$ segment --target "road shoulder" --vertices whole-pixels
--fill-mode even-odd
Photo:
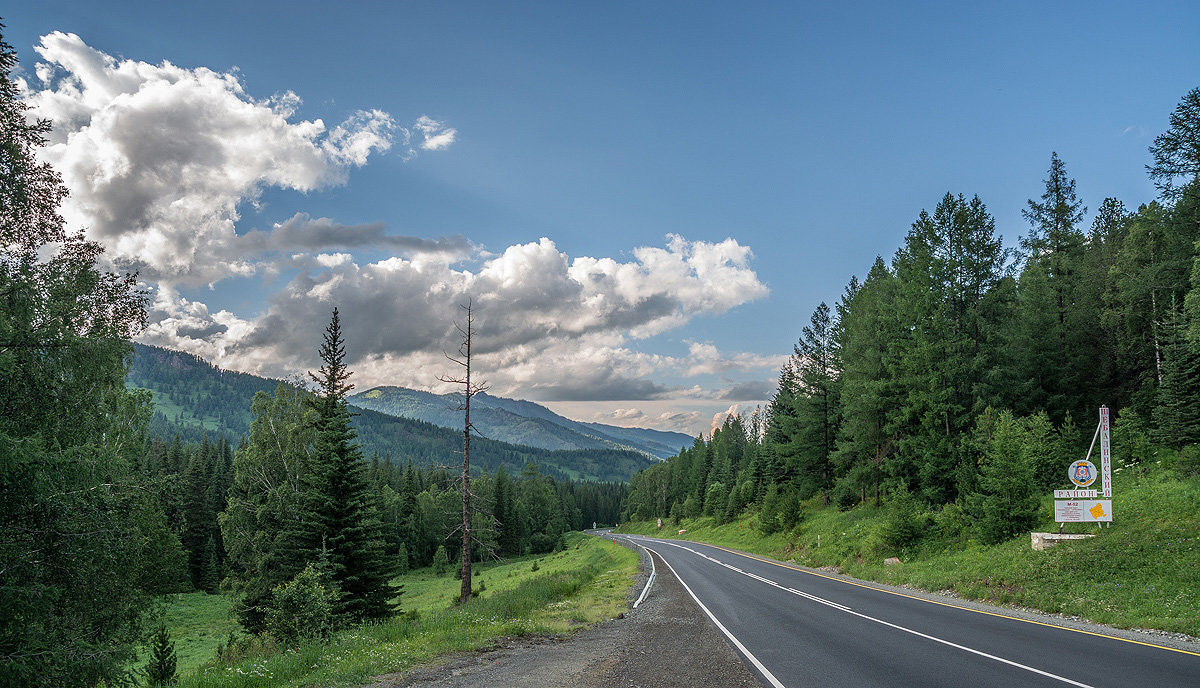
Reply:
[[[719,631],[711,624],[660,560],[652,592],[637,609],[629,609],[623,618],[612,619],[565,636],[503,639],[484,651],[454,655],[403,673],[379,677],[366,688],[465,688],[500,685],[515,688],[606,688],[614,686],[636,686],[640,688],[690,688],[698,686],[756,687],[761,685]],[[641,593],[645,574],[631,590],[631,598]]]

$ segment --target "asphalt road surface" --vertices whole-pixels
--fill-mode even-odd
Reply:
[[[635,536],[605,534],[650,549],[669,567],[658,576],[674,575],[765,684],[774,687],[824,686],[1021,687],[1029,686],[1151,688],[1200,687],[1200,652],[1167,647],[1097,631],[1086,631],[1011,615],[1003,609],[983,610],[887,590],[715,546]]]

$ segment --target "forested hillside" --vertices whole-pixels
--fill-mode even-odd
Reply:
[[[763,418],[731,419],[709,438],[634,477],[628,508],[632,518],[706,514],[729,520],[749,509],[757,512],[764,532],[794,528],[802,501],[817,495],[845,510],[867,502],[903,504],[910,514],[932,509],[985,542],[997,542],[1023,532],[1035,522],[1040,497],[1065,484],[1067,462],[1085,457],[1102,404],[1114,413],[1113,454],[1117,467],[1156,459],[1160,450],[1180,472],[1200,471],[1200,252],[1200,88],[1188,92],[1170,118],[1170,129],[1155,140],[1149,173],[1161,196],[1132,210],[1117,198],[1104,198],[1090,216],[1064,161],[1052,153],[1043,183],[1030,180],[1031,198],[1022,214],[1029,225],[1016,250],[1007,249],[983,200],[949,192],[914,219],[902,247],[888,260],[877,258],[862,279],[851,277],[836,305],[818,304],[801,335]]]
[[[128,387],[149,389],[153,394],[154,414],[149,423],[150,435],[168,441],[178,435],[183,441],[193,443],[221,438],[234,445],[249,431],[252,418],[251,403],[257,392],[272,394],[281,382],[239,372],[222,370],[191,354],[137,344],[127,379]],[[554,450],[511,444],[481,436],[473,441],[474,464],[479,471],[494,472],[503,464],[511,474],[520,472],[527,463],[537,464],[541,473],[557,479],[623,481],[654,462],[643,453],[597,441],[593,449]],[[364,454],[425,467],[452,465],[461,446],[461,432],[430,423],[357,407],[351,421]]]
[[[510,443],[547,449],[631,449],[665,459],[691,443],[692,438],[678,433],[638,428],[625,428],[595,423],[584,423],[563,417],[536,403],[493,396],[485,393],[474,398],[472,423],[484,437]],[[352,405],[382,412],[390,415],[411,418],[453,428],[462,425],[461,398],[453,394],[438,395],[399,387],[378,387],[350,396]]]

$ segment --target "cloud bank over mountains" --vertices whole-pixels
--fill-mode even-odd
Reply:
[[[626,259],[566,255],[547,237],[491,252],[462,236],[428,238],[393,234],[383,221],[353,226],[300,212],[266,229],[242,228],[240,208],[258,203],[264,190],[276,188],[307,192],[346,184],[351,170],[381,155],[442,154],[456,144],[459,131],[423,114],[408,127],[381,110],[359,110],[338,125],[295,117],[301,99],[290,90],[261,100],[247,94],[236,73],[118,59],[91,47],[76,35],[54,32],[41,38],[35,82],[20,83],[36,117],[50,119],[54,129],[43,157],[60,171],[71,193],[62,211],[70,226],[101,242],[116,269],[136,270],[152,292],[151,324],[141,340],[198,354],[224,367],[281,376],[312,367],[320,330],[335,305],[342,311],[350,360],[360,388],[390,383],[428,389],[445,364],[442,351],[456,348],[461,303],[475,303],[478,363],[498,393],[547,401],[584,402],[701,398],[739,401],[738,394],[761,394],[783,358],[722,352],[709,343],[690,343],[688,355],[676,357],[639,351],[632,344],[766,296],[768,291],[751,267],[752,251],[731,238],[718,242],[694,241],[669,233],[663,246],[632,246]],[[208,308],[199,287],[240,279],[262,293],[262,311],[242,314]],[[612,405],[593,416],[676,429],[708,424],[699,414],[662,408],[654,415]],[[662,383],[666,374],[682,378],[705,376],[730,381],[719,390]]]

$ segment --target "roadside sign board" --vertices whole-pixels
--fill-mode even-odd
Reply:
[[[1055,521],[1059,523],[1086,522],[1112,522],[1112,499],[1093,500],[1083,499],[1076,500],[1055,500]]]
[[[1054,499],[1067,499],[1071,500],[1090,499],[1097,497],[1097,491],[1090,489],[1073,489],[1069,490],[1054,490]]]

